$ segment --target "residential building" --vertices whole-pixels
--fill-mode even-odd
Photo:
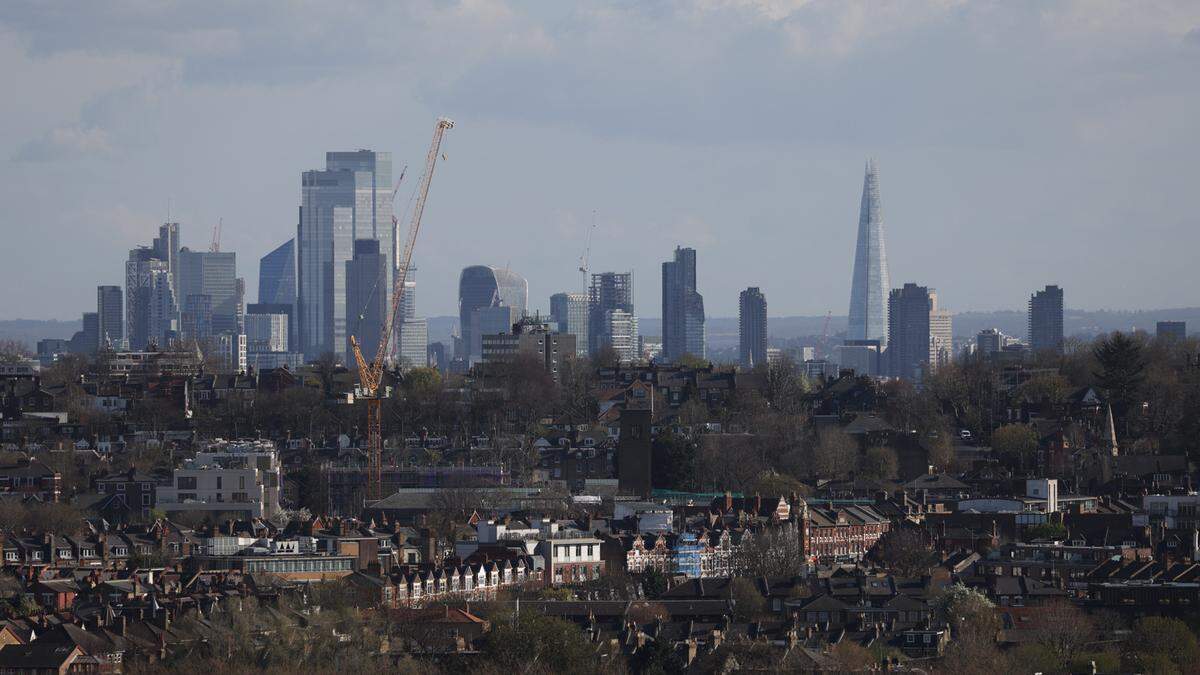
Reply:
[[[602,348],[619,343],[626,348],[630,359],[636,358],[637,342],[636,317],[633,300],[633,272],[623,273],[606,272],[592,275],[588,301],[588,324],[589,332],[588,345],[592,354],[598,353]],[[616,327],[622,331],[619,335],[611,332],[614,326],[613,316],[609,312],[621,312],[616,315]],[[629,322],[632,321],[633,331],[629,332]],[[632,336],[632,344],[625,344]]]
[[[663,357],[669,361],[677,361],[686,354],[701,358],[705,358],[706,350],[705,317],[703,299],[696,289],[696,251],[691,248],[677,247],[674,253],[674,260],[662,263],[662,295]]]
[[[220,362],[220,366],[224,372],[241,373],[247,372],[248,366],[248,355],[247,336],[240,332],[226,332],[218,335],[214,341],[216,354]]]
[[[739,353],[741,365],[746,368],[767,364],[768,335],[767,304],[765,296],[758,287],[750,287],[739,294]]]
[[[428,347],[428,327],[426,318],[406,319],[399,323],[399,342],[397,350],[398,365],[404,370],[429,366]]]
[[[0,465],[0,494],[18,494],[25,498],[34,498],[43,502],[59,502],[62,495],[62,475],[39,460],[28,458],[21,458],[12,464]]]
[[[509,308],[509,326],[525,314],[528,300],[528,283],[524,278],[510,270],[487,266],[470,266],[462,270],[459,283],[459,316],[462,335],[455,356],[472,362],[478,361],[481,357],[482,344],[480,331],[499,332],[489,330],[487,316],[483,317],[485,325],[480,325],[480,319],[476,315],[477,310],[502,307]],[[503,313],[495,312],[493,318]]]
[[[550,299],[550,310],[553,324],[558,333],[574,335],[576,339],[576,353],[580,356],[585,356],[589,353],[588,306],[587,294],[563,292],[552,295]]]
[[[103,348],[107,345],[117,349],[123,348],[124,331],[123,294],[120,286],[110,285],[102,285],[97,287],[97,310],[99,330],[99,338],[97,349]]]
[[[354,242],[353,258],[345,262],[345,272],[346,342],[342,345],[346,364],[355,364],[354,351],[350,341],[351,336],[355,338],[364,356],[369,360],[374,359],[380,343],[384,321],[389,309],[390,294],[385,283],[387,276],[387,260],[380,250],[380,242],[375,239],[359,239]]]
[[[157,487],[156,498],[157,507],[169,514],[182,511],[219,512],[240,512],[251,518],[270,518],[280,510],[281,465],[274,445],[266,441],[250,442],[216,442],[174,470],[170,485]]]
[[[887,347],[889,338],[889,296],[890,282],[886,252],[877,163],[870,158],[866,165],[860,211],[860,215],[851,293],[847,338],[855,340],[878,340],[882,347]]]
[[[384,259],[385,276],[380,288],[391,289],[395,262],[396,232],[392,217],[391,153],[358,150],[353,152],[328,152],[325,170],[304,171],[302,175],[300,219],[296,241],[297,297],[300,350],[311,360],[327,352],[344,354],[353,310],[346,306],[346,263],[352,260],[355,240],[373,239],[379,242],[379,253]]]
[[[889,331],[887,355],[890,375],[920,382],[924,372],[948,361],[952,355],[952,325],[950,312],[938,309],[936,290],[907,282],[901,289],[892,289],[889,299]]]
[[[982,358],[987,358],[991,355],[1000,351],[1006,346],[1005,337],[999,329],[993,328],[989,328],[979,332],[976,337],[976,354]]]
[[[509,363],[519,354],[528,354],[537,358],[557,382],[560,377],[560,371],[564,359],[576,353],[575,335],[552,332],[548,324],[536,318],[527,317],[514,324],[511,333],[487,334],[482,335],[482,363],[487,364]]]
[[[599,336],[599,349],[610,348],[614,351],[621,362],[625,363],[639,361],[639,343],[638,317],[622,310],[608,310],[599,325],[602,332]]]
[[[1156,337],[1161,340],[1165,340],[1182,341],[1186,339],[1186,321],[1160,321],[1156,323]]]
[[[1063,290],[1056,285],[1048,285],[1044,289],[1033,294],[1030,299],[1028,307],[1028,338],[1031,349],[1035,354],[1047,350],[1061,352],[1064,338],[1063,318],[1064,312]]]

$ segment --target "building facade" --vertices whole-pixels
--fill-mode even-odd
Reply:
[[[706,356],[705,317],[703,299],[696,289],[696,251],[691,248],[677,247],[674,253],[674,260],[662,263],[662,319],[663,357],[670,361],[676,361],[686,354],[701,358]]]
[[[459,283],[459,313],[461,340],[457,357],[473,362],[482,359],[481,331],[488,330],[487,326],[481,326],[478,310],[502,307],[509,308],[510,324],[525,314],[528,300],[528,282],[521,276],[509,270],[486,266],[471,266],[463,269]],[[488,322],[486,315],[482,321]]]
[[[550,310],[555,329],[558,333],[574,335],[576,339],[577,356],[585,356],[589,353],[588,336],[588,300],[586,294],[564,292],[552,295],[550,299]]]
[[[628,327],[629,319],[632,319],[633,327],[632,335],[634,344],[631,348],[633,352],[637,351],[636,319],[633,300],[633,272],[623,273],[606,272],[592,275],[588,301],[588,322],[589,334],[588,343],[591,354],[595,354],[605,347],[625,343],[629,338]],[[623,331],[615,335],[611,332],[615,325]],[[620,313],[615,315],[609,314],[614,311]]]
[[[874,160],[868,160],[865,172],[852,283],[847,338],[858,340],[879,340],[882,347],[886,347],[889,336],[889,298],[890,280],[886,252],[879,186],[878,169]]]
[[[1063,315],[1064,317],[1063,290],[1055,285],[1048,285],[1044,289],[1033,294],[1029,301],[1028,324],[1028,337],[1031,350],[1035,353],[1046,351],[1061,352],[1064,338]]]
[[[387,277],[387,260],[380,250],[380,241],[373,239],[359,239],[354,242],[354,251],[351,260],[345,261],[345,283],[346,333],[345,342],[342,346],[345,363],[352,364],[356,362],[350,339],[355,337],[364,356],[369,360],[374,359],[379,346],[383,323],[389,309],[390,294],[384,284]]]
[[[296,281],[295,240],[293,237],[260,259],[259,272],[258,304],[295,304],[297,295]]]
[[[123,296],[122,290],[119,286],[109,285],[102,285],[97,287],[97,310],[99,329],[99,340],[97,348],[102,348],[106,345],[110,345],[117,350],[123,348],[124,331]]]
[[[764,295],[758,287],[750,287],[740,293],[739,300],[739,359],[742,366],[748,368],[767,364],[767,352],[768,340],[767,303]]]
[[[184,247],[178,254],[178,297],[184,300],[195,295],[207,295],[211,314],[211,330],[213,334],[237,331],[241,322],[235,252],[225,252],[193,251]]]
[[[920,381],[924,372],[937,359],[931,359],[931,347],[934,343],[934,334],[931,328],[931,318],[936,309],[936,293],[929,288],[907,283],[901,288],[892,290],[889,296],[889,329],[887,353],[889,372],[892,376],[915,381]]]

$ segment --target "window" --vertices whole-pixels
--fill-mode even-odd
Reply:
[[[223,477],[221,476],[217,476],[216,479],[216,489],[220,490],[221,488],[222,490],[222,485]]]
[[[177,478],[177,489],[184,490],[193,490],[197,489],[197,479],[193,476],[182,476]],[[192,497],[194,500],[194,495]]]
[[[142,506],[149,506],[151,501],[151,496],[148,492],[143,492],[142,497]]]

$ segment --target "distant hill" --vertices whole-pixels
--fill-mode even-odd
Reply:
[[[77,331],[81,330],[81,320],[38,320],[16,319],[14,320],[0,320],[0,340],[16,340],[24,343],[31,352],[36,349],[36,344],[40,339],[53,338],[70,339]]]

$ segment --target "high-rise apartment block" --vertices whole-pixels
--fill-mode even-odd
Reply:
[[[634,362],[640,360],[638,318],[634,315],[624,310],[617,309],[605,311],[603,320],[600,325],[601,331],[599,338],[599,349],[612,348],[621,362]]]
[[[550,299],[550,308],[552,320],[555,329],[558,333],[574,335],[576,339],[576,354],[580,356],[588,355],[588,300],[586,294],[564,292],[552,295]]]
[[[629,348],[631,356],[637,352],[638,337],[633,299],[633,272],[624,273],[606,272],[592,275],[589,291],[588,319],[589,337],[588,341],[590,351],[593,355],[606,346],[613,346],[618,343],[624,345],[630,336],[627,332],[632,324],[632,344]],[[614,323],[609,312],[621,312]],[[623,333],[615,335],[610,332],[614,325]]]
[[[865,172],[852,283],[847,340],[878,340],[884,348],[889,338],[889,296],[890,282],[884,237],[884,230],[879,187],[878,169],[874,160],[868,160]]]
[[[750,287],[740,293],[739,300],[739,350],[740,362],[743,367],[748,368],[767,364],[767,347],[768,343],[767,324],[767,305],[765,296],[758,287]]]
[[[1029,300],[1028,325],[1028,337],[1031,350],[1034,354],[1045,351],[1062,352],[1064,333],[1064,313],[1063,290],[1056,285],[1047,285],[1044,290],[1034,293]]]
[[[382,296],[390,299],[397,242],[392,216],[391,155],[387,153],[360,150],[352,152],[328,152],[325,170],[306,171],[302,174],[300,215],[296,243],[297,297],[300,350],[310,359],[327,352],[343,355],[348,337],[348,323],[354,318],[352,309],[346,306],[347,291],[346,265],[353,257],[356,240],[372,239],[378,242],[379,254],[384,260],[385,276],[380,287]]]
[[[124,346],[124,328],[123,295],[121,287],[110,285],[102,285],[97,287],[97,310],[99,331],[97,349],[109,346],[116,350],[122,350]]]
[[[701,358],[705,356],[706,349],[705,320],[703,298],[696,289],[696,251],[691,248],[677,247],[674,253],[674,260],[662,263],[662,304],[663,356],[670,361],[676,361],[686,354]]]
[[[528,282],[521,276],[509,270],[486,266],[470,266],[462,270],[459,283],[459,312],[461,339],[456,357],[475,362],[480,360],[482,349],[480,325],[486,330],[496,325],[500,312],[491,312],[489,316],[480,317],[474,316],[478,311],[502,307],[508,308],[509,326],[507,331],[511,331],[511,324],[525,314],[528,297]]]
[[[924,373],[948,362],[952,357],[952,318],[950,313],[938,308],[936,290],[907,282],[902,288],[892,290],[889,296],[889,329],[887,353],[890,375],[919,382]]]

